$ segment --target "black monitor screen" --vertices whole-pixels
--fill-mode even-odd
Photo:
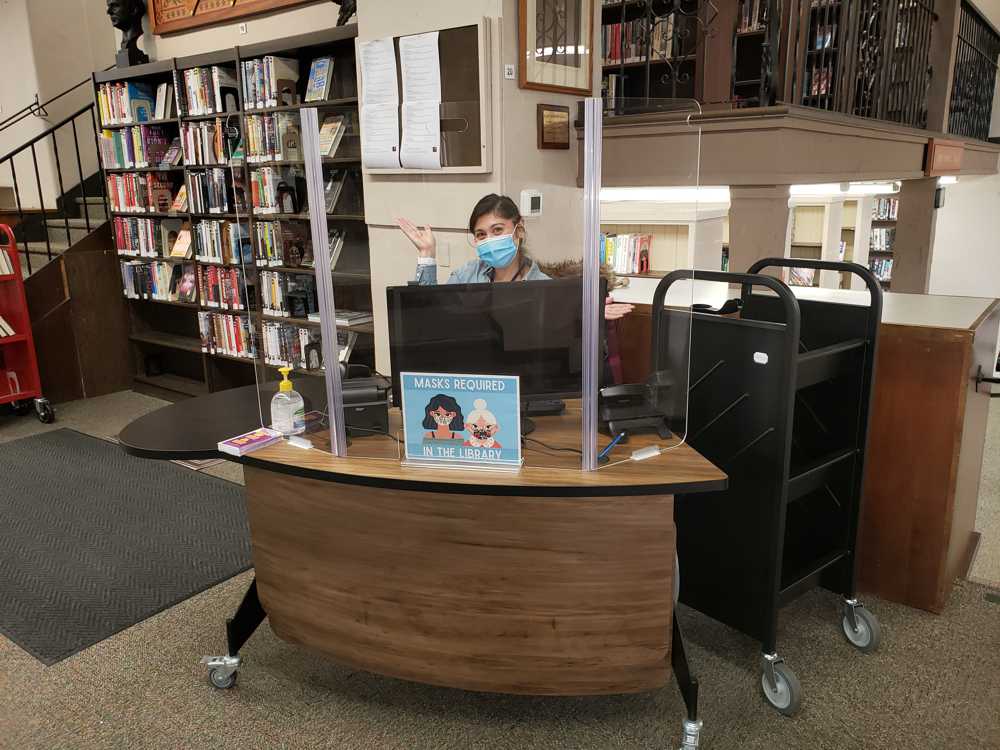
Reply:
[[[579,277],[546,281],[389,287],[387,291],[390,349],[395,403],[400,403],[399,372],[415,372],[519,375],[522,397],[572,398],[580,395],[582,388],[581,358],[582,344],[582,282]],[[605,295],[606,283],[602,281],[602,301]]]

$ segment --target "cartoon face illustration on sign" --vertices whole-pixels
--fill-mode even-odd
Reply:
[[[425,407],[422,425],[428,431],[423,438],[434,440],[447,440],[460,439],[460,433],[464,425],[464,419],[460,405],[453,397],[443,394],[436,394]]]
[[[462,444],[465,446],[502,449],[501,445],[494,437],[499,432],[500,427],[494,414],[487,409],[487,402],[483,399],[476,399],[474,403],[474,410],[466,417],[465,427],[469,438]]]

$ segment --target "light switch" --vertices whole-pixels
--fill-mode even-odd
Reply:
[[[515,68],[514,64],[504,64],[504,75],[505,79],[510,80],[514,80],[516,75]]]

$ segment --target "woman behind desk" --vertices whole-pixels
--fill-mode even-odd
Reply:
[[[475,242],[478,258],[463,265],[450,274],[447,283],[476,283],[542,280],[550,278],[526,252],[523,219],[515,202],[507,196],[489,194],[480,199],[474,208],[469,220],[469,231]],[[421,285],[437,285],[436,241],[429,226],[419,227],[407,219],[398,217],[397,224],[417,249],[416,282]],[[607,321],[620,319],[634,309],[631,304],[615,303],[609,295],[605,303],[604,314]]]

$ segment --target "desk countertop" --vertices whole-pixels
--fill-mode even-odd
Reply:
[[[534,418],[538,428],[524,444],[525,466],[515,472],[468,469],[432,468],[402,464],[395,438],[385,435],[354,438],[347,458],[330,455],[328,431],[322,430],[309,436],[316,447],[306,450],[281,442],[238,459],[216,451],[217,442],[260,426],[257,386],[248,386],[180,402],[156,411],[129,424],[118,437],[123,449],[136,456],[164,459],[223,457],[263,469],[330,482],[360,486],[394,487],[404,490],[468,494],[567,497],[671,494],[725,489],[727,475],[678,438],[665,441],[650,435],[639,435],[612,451],[610,463],[594,472],[580,471],[578,454],[554,448],[580,448],[579,409],[571,404],[564,416]],[[309,409],[326,410],[322,379],[304,379],[296,383]],[[641,462],[628,460],[633,450],[657,443],[667,449],[659,455]],[[390,434],[395,435],[399,427],[398,410],[391,410]],[[264,385],[261,399],[266,409],[275,384]],[[603,446],[609,439],[600,434],[597,441]]]

